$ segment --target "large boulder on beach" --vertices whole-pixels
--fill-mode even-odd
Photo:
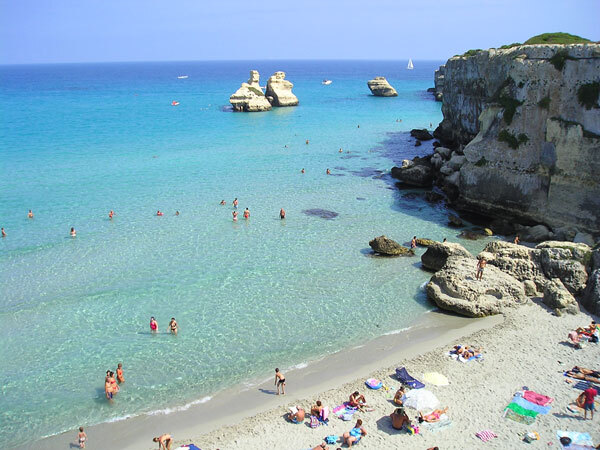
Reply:
[[[248,81],[242,84],[240,88],[229,98],[234,111],[243,112],[249,112],[266,111],[271,109],[271,105],[264,94],[259,84],[259,72],[251,69]]]
[[[403,184],[416,187],[431,187],[433,182],[433,174],[430,161],[430,157],[416,157],[408,163],[403,163],[402,167],[393,167],[391,170],[392,177],[398,179]]]
[[[528,301],[522,283],[494,266],[488,265],[485,270],[481,280],[475,280],[477,259],[473,258],[453,257],[448,259],[443,268],[434,274],[426,287],[427,295],[439,308],[469,317],[481,317],[498,314]]]
[[[272,105],[272,106],[279,107],[296,106],[299,102],[297,97],[292,92],[293,84],[289,81],[285,79],[286,73],[279,70],[268,79],[266,89],[266,96]]]
[[[370,241],[369,244],[373,251],[381,255],[390,256],[414,256],[414,250],[406,247],[400,244],[393,240],[388,238],[384,235],[377,237]]]
[[[373,79],[368,81],[368,86],[374,96],[380,96],[385,97],[398,96],[397,92],[388,82],[385,77],[379,76]]]
[[[562,310],[563,309],[567,309],[570,311],[575,311],[578,309],[576,300],[566,288],[559,278],[554,278],[547,283],[544,289],[543,301],[549,308]]]
[[[587,285],[581,300],[581,304],[590,312],[596,314],[600,314],[600,268],[593,271],[589,277]]]
[[[565,242],[549,241],[538,245],[536,248],[539,252],[539,260],[544,273],[548,279],[559,278],[567,289],[574,295],[578,296],[582,294],[587,282],[588,275],[585,267],[591,260],[592,255],[591,250],[586,244]]]
[[[542,289],[546,282],[545,275],[539,261],[539,251],[525,246],[503,241],[492,241],[485,246],[484,250],[489,256],[486,258],[488,263],[497,267],[504,272],[509,274],[518,280],[523,282],[527,280],[534,282],[538,289]]]
[[[449,257],[457,257],[473,258],[473,255],[467,251],[461,244],[445,242],[445,243],[434,242],[428,246],[427,251],[421,256],[421,260],[423,267],[429,270],[436,271],[440,270],[446,263]]]

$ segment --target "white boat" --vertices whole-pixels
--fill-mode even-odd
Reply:
[[[409,58],[407,69],[409,70],[413,70],[414,69],[414,65],[413,64],[412,59]]]
[[[182,75],[177,77],[179,79],[187,79],[188,77],[188,75]]]
[[[332,84],[332,80],[328,80],[326,79],[322,81],[323,86],[324,85],[328,85]]]

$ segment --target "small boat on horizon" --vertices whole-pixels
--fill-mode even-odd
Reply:
[[[332,80],[330,80],[326,79],[322,81],[322,85],[328,85],[332,84]]]
[[[182,75],[177,77],[179,79],[187,79],[188,77],[188,75]]]
[[[171,104],[173,106],[178,106],[180,103],[177,101],[173,100]]]
[[[412,59],[409,58],[407,69],[409,70],[413,70],[414,69],[414,65],[413,64]]]

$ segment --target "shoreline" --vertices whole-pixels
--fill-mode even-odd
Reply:
[[[296,400],[335,388],[397,361],[414,357],[459,338],[495,326],[502,321],[502,316],[495,316],[482,319],[471,319],[447,314],[437,310],[425,314],[411,326],[396,333],[389,333],[368,341],[364,345],[347,348],[285,372],[288,383],[286,396],[274,396],[271,376],[267,381],[251,380],[243,386],[234,387],[216,393],[208,399],[204,397],[179,407],[169,407],[116,421],[102,423],[84,428],[91,442],[101,442],[105,446],[127,449],[152,448],[151,438],[159,433],[167,432],[173,434],[177,444],[189,443],[190,439],[183,438],[217,431],[223,427],[233,425]],[[53,449],[74,443],[76,434],[75,430],[50,436],[15,448],[20,449]],[[343,370],[341,375],[340,370],[348,360],[361,361]],[[159,411],[173,411],[163,414]],[[95,448],[90,442],[89,447]]]

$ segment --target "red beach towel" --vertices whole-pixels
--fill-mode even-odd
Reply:
[[[476,432],[476,436],[482,440],[484,442],[486,442],[494,438],[498,437],[495,433],[490,430],[484,430],[477,433]]]
[[[542,406],[546,406],[552,403],[554,399],[535,392],[534,391],[530,391],[526,390],[528,391],[524,391],[523,397],[528,401],[536,404]]]

